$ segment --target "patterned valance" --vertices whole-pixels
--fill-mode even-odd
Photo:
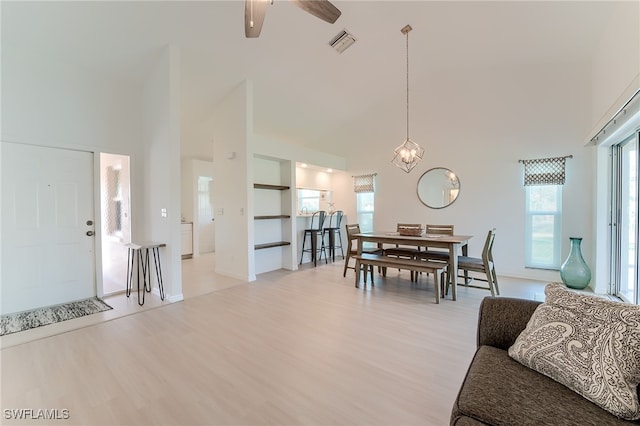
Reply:
[[[566,158],[570,158],[573,156],[565,156],[561,157],[545,158],[525,160],[520,160],[524,165],[524,186],[539,185],[563,185],[565,182],[565,166]]]
[[[369,174],[357,176],[353,176],[354,180],[354,192],[361,193],[374,192],[374,177],[377,175],[376,174]]]

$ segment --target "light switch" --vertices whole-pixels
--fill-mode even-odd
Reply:
[[[224,209],[222,208],[218,208],[217,210],[217,214],[219,215],[223,215],[224,213]]]
[[[244,214],[244,208],[240,208],[240,215],[243,216]]]
[[[166,218],[167,216],[167,210],[166,208],[162,208],[161,211],[161,217]]]

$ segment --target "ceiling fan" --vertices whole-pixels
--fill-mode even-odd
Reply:
[[[273,0],[245,0],[245,34],[246,38],[255,38],[259,37],[266,12],[266,9],[269,3],[273,4]],[[335,7],[329,0],[290,0],[299,7],[309,13],[331,24],[335,23],[341,14],[340,10]]]

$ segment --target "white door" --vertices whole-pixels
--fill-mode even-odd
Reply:
[[[5,314],[92,297],[96,295],[95,276],[93,193],[93,154],[86,152],[33,146],[2,142],[2,191],[1,312]]]
[[[198,176],[198,211],[199,253],[209,253],[215,251],[215,228],[213,204],[213,182],[211,177],[203,176]]]

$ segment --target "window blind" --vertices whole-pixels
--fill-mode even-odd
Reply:
[[[565,168],[566,158],[570,158],[573,156],[564,156],[562,157],[542,158],[538,159],[520,160],[524,165],[524,186],[541,185],[563,185],[565,182]]]
[[[372,174],[368,174],[356,176],[353,176],[354,182],[354,193],[363,193],[374,192],[374,178],[376,175],[376,173]]]

